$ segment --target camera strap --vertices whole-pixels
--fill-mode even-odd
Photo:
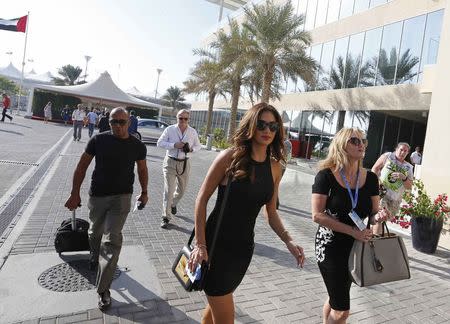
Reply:
[[[183,162],[183,168],[181,173],[179,173],[177,166],[179,165],[176,165],[176,169],[175,167],[177,174],[178,175],[180,176],[184,174],[186,167],[188,158],[187,156],[187,152],[185,155],[185,158]]]

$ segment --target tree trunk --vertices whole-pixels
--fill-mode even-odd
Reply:
[[[205,136],[206,136],[211,133],[212,118],[214,102],[216,94],[216,92],[214,91],[210,91],[212,92],[209,92],[208,112],[207,115],[207,123],[206,127]]]
[[[344,110],[342,110],[338,112],[338,116],[336,132],[338,131],[344,127],[344,123],[346,114],[346,111]]]
[[[269,103],[271,91],[271,86],[273,79],[273,67],[271,66],[264,72],[263,85],[262,95],[261,102]]]
[[[228,128],[228,132],[227,139],[230,144],[231,142],[235,132],[236,127],[236,123],[237,111],[239,100],[240,94],[241,80],[238,80],[233,83],[232,88],[232,97],[230,113],[230,118]]]

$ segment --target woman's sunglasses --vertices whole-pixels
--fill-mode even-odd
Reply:
[[[351,144],[356,146],[360,146],[361,144],[365,146],[367,146],[368,142],[366,138],[361,139],[357,137],[352,137],[347,141]]]
[[[276,122],[267,122],[263,120],[258,120],[256,126],[257,129],[261,131],[263,131],[268,127],[271,132],[277,132],[279,129],[279,124]]]
[[[120,119],[110,119],[109,123],[112,125],[118,125],[123,126],[127,124],[128,122],[128,120]]]

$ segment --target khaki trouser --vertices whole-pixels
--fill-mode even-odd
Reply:
[[[89,233],[88,231],[91,251],[93,258],[98,257],[99,263],[97,278],[97,292],[102,293],[110,288],[117,265],[123,241],[122,230],[131,207],[131,194],[116,195],[100,197],[90,197],[88,203],[90,224]]]
[[[184,161],[177,161],[170,158],[166,156],[163,163],[164,185],[163,204],[163,208],[162,217],[170,219],[171,217],[171,207],[176,206],[183,196],[189,179],[190,169],[190,162],[189,158],[186,162],[186,167],[183,173],[183,169]]]

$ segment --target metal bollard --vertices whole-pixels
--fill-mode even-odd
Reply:
[[[214,135],[213,134],[209,134],[207,135],[206,148],[207,150],[211,150],[212,146],[213,138]]]

